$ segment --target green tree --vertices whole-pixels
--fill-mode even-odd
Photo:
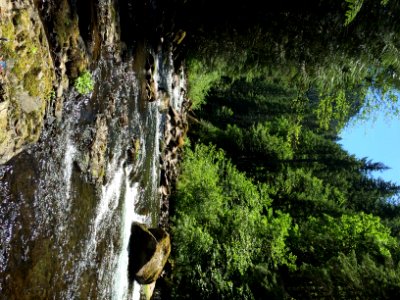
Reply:
[[[233,298],[238,299],[322,299],[385,299],[398,294],[400,253],[398,247],[400,227],[398,198],[400,187],[395,184],[371,177],[371,172],[386,169],[383,164],[357,158],[341,148],[338,132],[350,118],[364,116],[374,109],[387,105],[394,114],[398,112],[397,97],[381,97],[392,88],[400,86],[399,40],[400,24],[395,16],[400,10],[400,5],[390,1],[384,5],[375,0],[351,1],[352,5],[363,4],[356,18],[357,6],[350,7],[352,15],[345,15],[350,6],[344,1],[326,1],[312,0],[287,7],[283,4],[266,10],[255,8],[253,0],[238,7],[221,2],[212,7],[208,24],[196,17],[182,23],[192,30],[186,42],[188,61],[189,87],[203,96],[202,103],[196,106],[197,121],[190,132],[193,148],[187,149],[173,202],[176,206],[173,221],[175,267],[172,275],[175,297],[188,298],[195,293],[207,299]],[[188,14],[209,11],[210,1],[185,1]],[[376,100],[364,97],[372,91]],[[346,19],[353,18],[352,22],[345,26]],[[212,143],[218,148],[208,147],[204,144]]]
[[[174,262],[176,266],[173,273],[174,287],[174,298],[190,298],[193,293],[204,299],[221,299],[227,297],[231,299],[254,299],[253,292],[259,285],[256,266],[263,266],[264,270],[272,281],[269,287],[271,293],[278,288],[276,275],[276,270],[283,265],[292,268],[295,257],[291,255],[284,241],[292,229],[290,217],[286,214],[272,212],[267,186],[263,185],[255,185],[234,167],[224,156],[223,152],[212,147],[198,144],[194,151],[187,149],[183,163],[183,172],[177,187],[176,204],[176,214],[173,220],[172,234],[175,253]]]

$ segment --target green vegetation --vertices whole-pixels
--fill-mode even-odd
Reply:
[[[189,61],[189,69],[188,80],[190,83],[190,87],[188,95],[189,98],[194,99],[193,104],[194,109],[200,108],[201,105],[204,104],[207,94],[213,85],[215,85],[221,78],[221,66],[211,66],[208,64],[194,58]]]
[[[88,71],[84,71],[75,81],[74,86],[78,93],[82,95],[85,95],[93,91],[94,85],[93,80],[91,75]]]
[[[364,0],[344,0],[347,2],[348,6],[348,8],[346,12],[346,18],[345,25],[347,26],[354,20],[361,9],[363,5]],[[388,4],[389,0],[381,0],[380,3],[384,6]]]
[[[305,299],[327,297],[335,299],[372,298],[386,299],[400,289],[399,206],[389,203],[387,199],[399,196],[400,187],[392,183],[372,178],[367,174],[374,170],[384,170],[387,166],[364,159],[359,160],[342,149],[338,143],[334,124],[328,128],[319,126],[317,114],[312,103],[302,109],[302,118],[298,120],[296,107],[291,106],[293,92],[258,80],[247,82],[243,80],[234,82],[229,90],[214,87],[207,97],[207,102],[197,113],[201,122],[192,126],[191,137],[193,146],[186,149],[181,173],[174,198],[175,207],[172,222],[174,268],[171,275],[173,299],[186,299],[195,293],[205,299],[286,299]]]
[[[295,258],[290,252],[284,242],[291,229],[291,219],[288,214],[279,213],[275,214],[270,207],[271,200],[268,196],[269,191],[267,186],[254,184],[244,174],[240,172],[225,158],[224,153],[212,146],[198,145],[193,150],[187,149],[183,166],[183,174],[178,186],[176,214],[173,231],[176,248],[176,274],[174,279],[177,285],[176,296],[198,294],[204,299],[217,299],[219,294],[233,299],[250,297],[252,286],[259,284],[257,276],[258,268],[268,270],[268,275],[273,282],[268,284],[273,287],[277,284],[274,271],[281,267],[295,268],[294,262]]]
[[[289,7],[281,7],[262,9],[252,0],[238,8],[223,1],[209,12],[207,0],[200,3],[189,1],[185,4],[188,11],[209,14],[209,23],[195,17],[181,25],[192,30],[193,39],[188,39],[186,47],[188,56],[189,92],[195,107],[204,102],[202,95],[206,95],[212,84],[226,84],[227,79],[234,81],[241,78],[248,80],[259,77],[269,83],[280,83],[280,86],[296,89],[295,100],[299,106],[304,105],[304,94],[312,88],[319,98],[319,115],[321,126],[334,121],[342,127],[359,106],[364,104],[369,112],[374,102],[365,102],[364,98],[369,88],[374,88],[378,97],[395,87],[400,87],[398,74],[400,69],[398,50],[399,44],[397,36],[400,27],[396,17],[399,7],[393,0],[383,5],[377,0],[361,1],[363,14],[354,19],[348,26],[344,26],[346,19],[347,3],[333,0],[314,0]],[[380,103],[392,108],[392,103]],[[258,7],[256,12],[253,7]]]
[[[398,113],[398,100],[394,97],[385,101],[383,97],[392,88],[399,88],[398,37],[399,22],[393,17],[400,9],[393,1],[351,1],[363,8],[351,7],[353,15],[346,15],[347,2],[313,0],[301,7],[281,8],[255,12],[252,1],[228,12],[223,4],[208,14],[210,23],[204,24],[194,18],[186,26],[199,29],[192,34],[197,37],[187,44],[189,83],[189,94],[195,103],[197,121],[191,127],[190,135],[191,145],[186,147],[176,190],[172,200],[172,270],[168,280],[172,299],[188,299],[195,295],[202,299],[396,299],[400,297],[400,208],[398,204],[400,186],[369,176],[374,171],[383,171],[388,167],[366,159],[358,159],[344,150],[338,142],[340,129],[353,117],[361,118],[375,109],[387,108],[394,114]],[[188,10],[199,13],[209,2],[186,1]],[[376,99],[364,99],[368,89],[375,91]]]

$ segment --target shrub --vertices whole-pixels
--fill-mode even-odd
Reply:
[[[279,288],[276,283],[274,271],[283,266],[291,268],[295,259],[286,246],[286,241],[291,225],[291,219],[288,215],[271,211],[267,186],[254,184],[246,175],[238,171],[225,156],[224,152],[213,147],[197,144],[194,151],[187,149],[185,155],[174,201],[176,205],[176,213],[173,219],[172,233],[174,250],[173,258],[175,267],[172,274],[174,299],[190,298],[190,295],[196,294],[203,299],[256,299],[253,289],[262,289],[260,278],[267,274],[272,280],[265,289],[270,293]],[[255,266],[262,266],[264,271],[260,276]]]

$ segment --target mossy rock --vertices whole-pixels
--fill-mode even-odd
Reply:
[[[102,182],[105,173],[107,145],[108,139],[108,131],[107,122],[104,117],[98,116],[96,120],[95,129],[95,135],[91,145],[90,151],[89,168],[90,173],[92,178],[94,182]]]
[[[0,164],[4,163],[21,151],[26,146],[38,140],[43,126],[46,106],[49,101],[55,78],[55,72],[45,32],[36,8],[30,1],[15,0],[17,1],[1,1],[0,36],[7,39],[1,46],[1,54],[7,65],[6,73],[2,75],[0,82],[2,92],[0,118]]]
[[[160,276],[169,256],[171,250],[170,237],[166,231],[160,228],[155,228],[149,229],[143,224],[137,223],[133,223],[131,229],[131,236],[129,244],[129,278],[132,283],[134,279],[141,284],[149,284],[156,281]]]

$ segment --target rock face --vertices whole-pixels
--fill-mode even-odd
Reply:
[[[113,0],[103,1],[101,6],[94,1],[49,0],[45,1],[31,0],[0,0],[0,59],[6,62],[7,66],[5,72],[0,73],[0,165],[5,163],[28,146],[37,142],[44,126],[46,120],[53,120],[54,115],[59,122],[62,118],[64,95],[70,88],[77,77],[96,63],[100,56],[100,48],[106,49],[119,48],[119,29]],[[90,169],[97,175],[103,171],[97,165]],[[119,52],[115,49],[112,54],[119,59]]]
[[[137,281],[141,284],[149,284],[157,280],[161,273],[171,251],[170,239],[169,235],[165,230],[158,228],[148,229],[145,225],[138,223],[133,223],[131,229],[131,236],[129,244],[129,278],[131,282],[135,279]]]
[[[37,141],[43,127],[45,111],[48,101],[52,96],[53,81],[55,77],[54,67],[44,29],[38,13],[32,1],[22,0],[9,1],[0,0],[0,37],[7,40],[0,43],[0,55],[7,64],[6,72],[0,76],[1,93],[0,98],[0,164],[4,163],[28,145]]]

